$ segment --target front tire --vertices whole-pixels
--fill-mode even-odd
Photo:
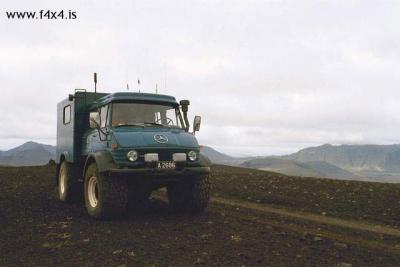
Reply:
[[[194,212],[192,213],[204,211],[208,204],[210,196],[210,190],[211,186],[208,174],[207,176],[188,178],[180,182],[169,185],[167,188],[168,197],[170,204],[175,211]]]
[[[126,179],[119,177],[114,177],[106,176],[98,172],[96,163],[93,163],[88,166],[85,175],[84,189],[85,193],[85,205],[89,215],[97,219],[102,219],[116,217],[123,215],[126,212],[128,200],[128,189]]]

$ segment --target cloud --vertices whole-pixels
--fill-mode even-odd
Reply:
[[[111,92],[125,90],[127,82],[135,90],[137,78],[141,80],[142,91],[154,92],[157,83],[160,92],[191,100],[190,115],[203,115],[202,131],[198,134],[199,141],[236,154],[277,154],[287,153],[306,146],[324,143],[397,143],[400,135],[400,107],[396,101],[400,96],[400,64],[399,3],[375,2],[361,3],[357,1],[331,2],[292,1],[280,2],[246,1],[205,1],[199,2],[177,1],[117,1],[112,3],[105,1],[33,2],[4,3],[4,11],[49,9],[54,10],[69,9],[77,11],[76,21],[24,21],[9,20],[2,14],[0,26],[0,78],[2,85],[0,103],[1,149],[11,148],[18,141],[36,139],[55,144],[56,124],[56,104],[76,88],[93,89],[91,74],[96,70],[99,74],[99,90]]]

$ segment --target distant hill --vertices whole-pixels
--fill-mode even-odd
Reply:
[[[321,177],[339,179],[359,179],[360,177],[354,174],[329,163],[325,162],[318,161],[308,162],[301,162],[283,158],[277,157],[260,157],[258,158],[251,159],[242,163],[241,166],[250,168],[254,168],[271,171],[282,173],[288,175],[296,176],[313,177]]]
[[[306,148],[292,154],[271,159],[271,157],[261,157],[250,159],[242,164],[242,166],[270,170],[290,175],[334,178],[338,179],[342,178],[356,180],[362,180],[388,182],[400,182],[400,144],[388,145],[333,145],[327,144],[321,146]]]
[[[15,166],[34,166],[43,165],[48,163],[50,159],[55,159],[55,146],[41,144],[34,142],[27,142],[19,146],[14,148],[7,151],[0,151],[0,165]]]
[[[400,172],[400,145],[346,145],[334,146],[329,144],[316,147],[312,147],[301,150],[284,158],[303,162],[316,161],[324,161],[346,169],[358,172],[361,171],[373,171]]]
[[[202,154],[203,154],[209,158],[212,162],[216,164],[220,164],[227,163],[235,159],[235,158],[217,151],[217,150],[214,149],[208,146],[201,146],[200,150]]]
[[[239,158],[228,155],[220,152],[208,146],[201,146],[200,151],[201,153],[209,158],[213,164],[220,164],[234,166],[238,166],[245,161],[252,158],[252,157],[243,158]]]
[[[294,154],[287,156],[279,157],[281,156],[257,157],[237,158],[219,152],[212,148],[204,145],[201,149],[201,153],[205,155],[215,164],[221,164],[233,166],[238,166],[265,170],[282,173],[288,175],[310,177],[320,177],[337,179],[341,179],[364,180],[361,176],[331,163],[317,159],[303,161],[290,158]]]
[[[400,182],[400,145],[344,145],[336,146],[328,144],[321,146],[306,148],[292,154],[284,156],[251,157],[245,158],[236,158],[219,152],[214,149],[205,146],[201,150],[202,153],[209,157],[214,164],[220,164],[267,170],[282,173],[288,175],[310,177],[322,177],[326,178],[390,182]]]

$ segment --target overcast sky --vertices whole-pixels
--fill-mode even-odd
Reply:
[[[99,77],[99,91],[109,92],[124,91],[128,82],[135,91],[137,78],[141,79],[141,91],[154,92],[156,82],[160,92],[191,100],[190,117],[201,115],[203,119],[201,129],[198,135],[199,142],[236,155],[265,155],[290,153],[302,148],[326,143],[341,144],[383,144],[400,143],[400,1],[167,1],[63,1],[19,1],[1,1],[0,28],[0,80],[1,84],[0,111],[0,149],[5,150],[29,140],[55,145],[56,129],[56,104],[76,88],[93,89],[92,73],[97,70]],[[5,11],[38,11],[42,9],[56,11],[76,11],[77,20],[11,20],[6,18]]]

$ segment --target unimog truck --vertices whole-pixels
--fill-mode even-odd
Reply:
[[[210,193],[210,161],[200,153],[199,146],[194,133],[200,129],[201,117],[195,116],[193,124],[193,132],[188,131],[190,127],[187,114],[189,101],[184,99],[178,103],[174,97],[160,94],[125,92],[109,94],[77,90],[57,105],[56,181],[59,200],[67,202],[83,199],[89,216],[100,219],[123,215],[129,206],[138,206],[149,197],[152,191],[166,186],[169,202],[174,210],[186,212],[201,212],[206,208]]]

